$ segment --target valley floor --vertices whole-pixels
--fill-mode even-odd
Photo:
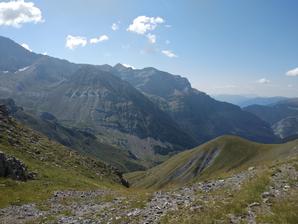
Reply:
[[[290,161],[277,163],[260,167],[251,167],[247,170],[223,179],[216,179],[192,184],[176,189],[169,189],[162,191],[153,191],[136,189],[79,191],[56,191],[51,198],[44,202],[34,204],[14,205],[0,210],[0,223],[99,223],[252,223],[298,223],[298,160],[292,159]]]

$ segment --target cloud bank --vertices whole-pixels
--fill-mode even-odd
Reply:
[[[160,51],[163,52],[161,53],[168,57],[171,58],[177,58],[178,56],[170,50],[164,50]]]
[[[262,78],[256,81],[260,84],[269,84],[270,82],[271,81],[265,78]]]
[[[0,2],[0,26],[6,26],[21,27],[22,24],[27,23],[36,23],[43,22],[41,10],[37,7],[35,6],[33,2],[26,2],[23,0],[18,0],[20,1]]]
[[[109,37],[106,35],[103,35],[99,36],[100,37],[90,39],[90,44],[94,44],[105,41],[109,40]]]
[[[132,32],[137,34],[146,36],[149,42],[149,43],[153,44],[156,43],[156,35],[148,32],[155,30],[159,24],[160,24],[164,23],[164,19],[160,17],[151,17],[143,16],[139,16],[133,20],[132,25],[131,23],[127,29],[127,31]]]
[[[164,23],[164,19],[160,17],[151,17],[143,16],[139,16],[133,20],[132,25],[131,23],[127,29],[127,31],[128,31],[143,35],[150,31],[154,30],[157,26],[159,24],[160,24]]]
[[[87,39],[85,37],[77,36],[68,35],[66,38],[66,44],[65,46],[70,49],[74,49],[79,46],[83,47],[86,46],[87,42]]]
[[[298,67],[296,68],[295,68],[291,70],[290,70],[285,74],[288,76],[292,76],[293,77],[298,76]]]

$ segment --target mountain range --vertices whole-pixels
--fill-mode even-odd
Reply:
[[[250,95],[235,95],[223,94],[219,94],[217,95],[213,95],[214,98],[220,101],[227,102],[237,105],[243,108],[251,105],[268,105],[276,103],[279,101],[285,100],[289,98],[280,96],[269,97],[265,97]]]
[[[193,147],[224,134],[237,135],[252,140],[265,143],[278,141],[271,128],[267,123],[253,114],[243,110],[239,107],[231,104],[215,100],[206,94],[193,88],[187,79],[180,76],[161,71],[154,68],[134,69],[118,64],[116,66],[75,64],[68,61],[30,52],[8,38],[0,37],[1,62],[0,67],[0,90],[1,98],[11,98],[26,111],[34,114],[49,113],[55,116],[62,125],[71,128],[76,128],[89,132],[98,138],[101,143],[114,146],[123,149],[129,150],[132,155],[142,161],[145,166],[151,166],[163,160],[172,154]]]
[[[244,108],[244,110],[254,114],[271,125],[273,130],[275,134],[281,138],[289,138],[298,134],[298,98],[292,98],[290,99],[282,100],[275,103],[268,105],[252,105]]]

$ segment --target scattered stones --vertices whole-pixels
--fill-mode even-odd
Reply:
[[[263,197],[261,198],[275,197],[275,195],[271,192],[263,192],[261,196]]]
[[[249,166],[248,171],[251,171],[255,169],[255,167],[250,167]]]
[[[251,208],[253,207],[260,206],[260,203],[256,202],[254,202],[250,204],[247,206]]]
[[[74,224],[117,223],[123,224],[128,223],[142,223],[155,224],[160,223],[161,218],[169,213],[174,214],[181,209],[186,209],[194,213],[204,212],[208,204],[213,204],[219,200],[223,201],[228,197],[233,197],[240,188],[244,182],[255,177],[258,170],[254,168],[237,174],[227,178],[196,183],[189,186],[182,187],[175,190],[163,191],[158,191],[152,194],[150,199],[142,206],[135,207],[134,203],[140,203],[140,201],[133,201],[128,197],[124,197],[111,190],[81,191],[60,191],[54,192],[53,197],[46,201],[47,209],[43,211],[33,204],[18,206],[13,206],[4,209],[0,209],[0,223],[20,223],[26,221],[33,221],[39,218],[50,217],[55,217],[54,221],[45,223]],[[263,211],[267,212],[270,211],[271,201],[277,197],[281,197],[293,188],[293,184],[288,183],[288,177],[297,180],[298,176],[296,171],[288,166],[280,166],[280,172],[276,172],[276,175],[271,176],[272,180],[267,190],[260,195],[261,201],[256,201],[247,205],[247,213],[239,215],[229,214],[223,218],[228,217],[231,223],[248,223],[252,224],[256,223],[258,212]],[[220,189],[227,189],[226,195],[216,196],[208,193]],[[226,223],[223,221],[218,219],[218,223]],[[110,199],[104,199],[108,194]]]

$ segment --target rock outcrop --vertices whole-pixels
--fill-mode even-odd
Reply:
[[[0,177],[6,177],[11,178],[15,180],[26,181],[35,177],[34,173],[28,171],[27,168],[24,163],[13,156],[9,156],[4,153],[4,152],[0,151]],[[5,129],[6,127],[11,121],[9,117],[9,113],[5,105],[0,105],[0,134],[3,130],[3,128]]]
[[[23,162],[12,156],[7,156],[7,155],[0,151],[0,177],[6,177],[11,178],[15,180],[26,181],[30,179],[33,179],[35,175],[34,173],[28,171],[27,168]]]

